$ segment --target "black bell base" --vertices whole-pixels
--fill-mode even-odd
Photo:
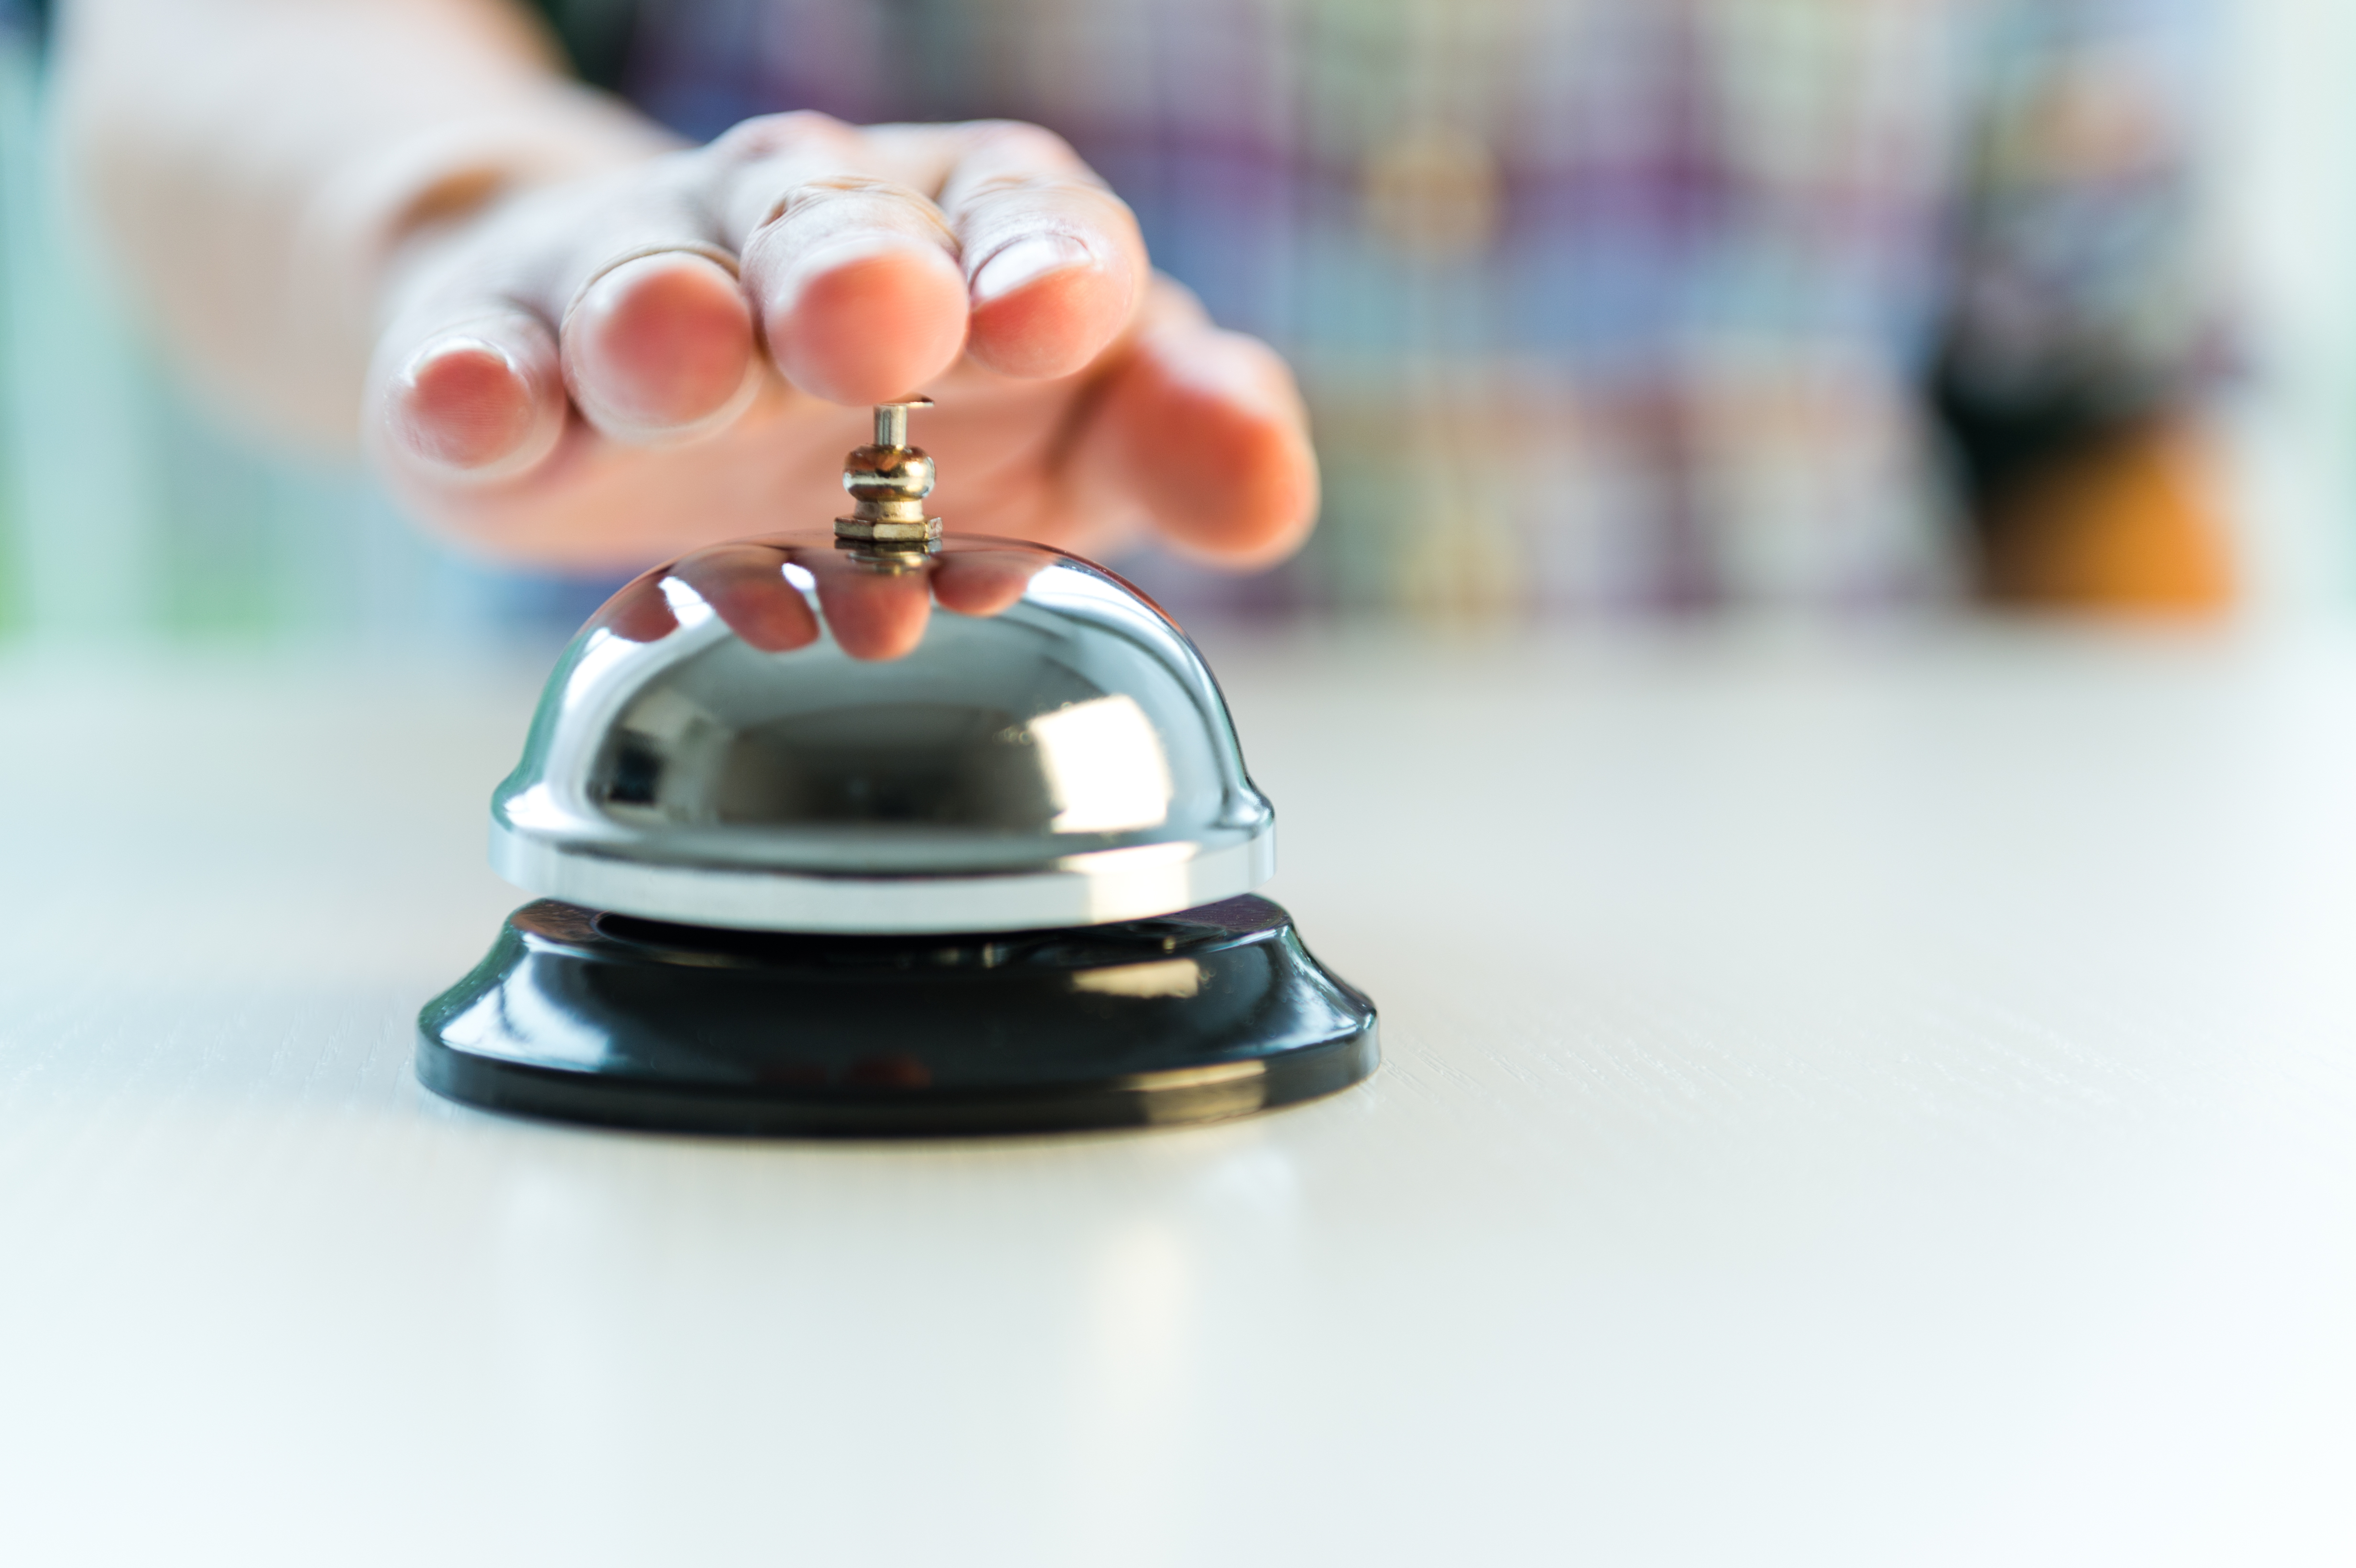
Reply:
[[[1246,896],[1157,919],[1062,931],[952,936],[832,936],[728,931],[656,923],[543,900],[514,912],[482,965],[422,1011],[415,1068],[423,1083],[446,1097],[488,1110],[640,1129],[742,1135],[873,1136],[991,1134],[1184,1124],[1223,1119],[1325,1095],[1364,1080],[1378,1062],[1376,1016],[1370,1000],[1315,961],[1280,905]]]

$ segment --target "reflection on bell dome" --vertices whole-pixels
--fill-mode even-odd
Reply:
[[[1152,724],[1132,697],[1119,693],[1067,706],[1031,720],[1024,729],[1037,754],[1056,812],[1049,826],[1056,833],[1115,832],[1159,827],[1167,817],[1173,788],[1167,763]]]
[[[493,864],[526,890],[595,908],[703,926],[874,933],[1037,929],[1153,917],[1249,891],[1273,870],[1273,813],[1248,778],[1222,698],[1194,645],[1152,603],[1099,568],[1044,547],[954,536],[921,552],[855,548],[825,535],[786,535],[715,546],[648,574],[619,593],[578,637],[552,676],[520,763],[494,798]]]

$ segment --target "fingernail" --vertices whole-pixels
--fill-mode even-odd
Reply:
[[[466,468],[496,459],[519,438],[530,419],[529,389],[515,360],[497,345],[472,336],[453,336],[431,343],[412,357],[402,376],[403,395],[391,411],[402,432],[419,453],[438,462]],[[436,405],[429,411],[419,404],[429,398]]]
[[[412,356],[401,375],[399,390],[386,411],[394,432],[412,453],[452,475],[476,478],[496,477],[537,461],[562,424],[536,404],[530,377],[507,347],[474,335],[455,335],[431,342]]]
[[[1093,255],[1082,242],[1065,235],[1042,235],[1023,239],[998,251],[977,272],[970,284],[973,300],[978,304],[992,301],[1049,273],[1094,263]]]
[[[500,346],[482,337],[468,335],[445,336],[428,343],[412,355],[404,368],[403,377],[412,386],[443,360],[454,355],[479,356],[498,361],[520,381],[521,373],[512,355]]]

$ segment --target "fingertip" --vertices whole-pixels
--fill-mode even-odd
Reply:
[[[1314,452],[1306,443],[1263,424],[1228,432],[1233,456],[1207,460],[1226,466],[1225,486],[1214,491],[1185,485],[1164,485],[1164,497],[1152,507],[1166,532],[1184,551],[1237,571],[1260,570],[1279,563],[1299,551],[1312,529],[1321,503]]]
[[[1204,332],[1149,351],[1115,390],[1106,412],[1130,470],[1130,483],[1167,540],[1183,552],[1233,570],[1270,566],[1296,552],[1312,530],[1321,501],[1317,461],[1289,371],[1267,347],[1240,335]]]
[[[384,403],[385,424],[392,450],[416,465],[453,477],[479,480],[508,476],[533,466],[552,450],[563,429],[563,404],[546,346],[516,339],[518,334],[471,330],[439,336],[413,353],[391,379]]]
[[[1104,264],[1082,240],[1061,235],[1034,235],[1014,242],[984,261],[973,276],[969,352],[976,360],[1000,373],[1027,379],[1046,379],[1076,373],[1099,355],[1125,325],[1135,302],[1134,280],[1126,267]]]
[[[964,349],[968,325],[967,288],[956,265],[940,247],[921,240],[878,234],[871,240],[836,246],[803,258],[774,292],[763,314],[771,353],[781,371],[805,391],[840,404],[874,403],[904,396],[951,368]]]
[[[707,257],[672,252],[637,258],[608,271],[589,286],[569,313],[563,330],[562,354],[566,385],[585,417],[608,434],[635,443],[675,442],[708,432],[733,420],[757,389],[751,313],[734,276]]]

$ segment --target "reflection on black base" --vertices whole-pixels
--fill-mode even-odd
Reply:
[[[436,1093],[485,1109],[648,1129],[757,1135],[872,1136],[991,1133],[1176,1124],[1222,1119],[1330,1093],[1365,1079],[1378,1061],[1374,1006],[1310,955],[1280,906],[1246,896],[1158,919],[1063,931],[962,936],[813,936],[675,926],[541,900],[512,913],[485,962],[421,1012],[417,1074]]]

